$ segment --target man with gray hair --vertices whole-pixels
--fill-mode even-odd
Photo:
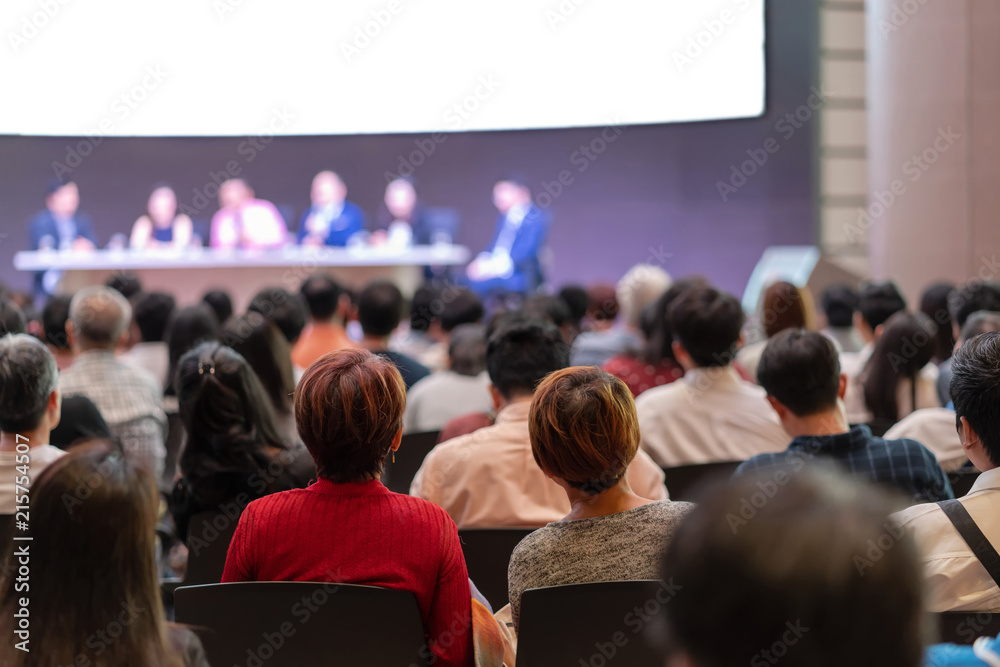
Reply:
[[[157,380],[149,371],[127,365],[116,359],[115,350],[124,341],[131,318],[131,308],[128,301],[117,291],[106,287],[88,287],[79,291],[71,300],[67,334],[76,358],[72,366],[63,372],[60,387],[64,396],[85,395],[97,406],[113,434],[121,443],[127,453],[145,462],[158,478],[164,466],[166,417],[162,407],[162,389]]]
[[[25,476],[32,481],[48,465],[65,453],[49,444],[50,431],[60,422],[61,396],[58,386],[58,370],[54,358],[43,343],[26,334],[11,334],[0,338],[0,513],[9,514],[14,513],[17,502],[16,488],[19,477]]]

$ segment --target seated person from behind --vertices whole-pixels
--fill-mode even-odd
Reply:
[[[386,456],[400,446],[406,396],[402,378],[392,362],[364,350],[344,350],[327,354],[308,368],[296,388],[294,402],[299,433],[316,463],[319,479],[306,489],[281,492],[251,502],[242,515],[228,551],[223,581],[324,581],[379,586],[414,593],[435,664],[444,667],[466,667],[472,664],[471,595],[467,571],[456,528],[445,512],[419,498],[390,492],[380,481]]]
[[[497,181],[493,190],[493,203],[499,212],[494,237],[488,249],[477,256],[468,266],[466,271],[470,287],[481,299],[495,292],[507,292],[522,293],[533,292],[541,283],[543,279],[539,256],[546,239],[550,222],[549,215],[533,203],[531,191],[525,180],[518,178],[508,178]]]
[[[913,543],[888,520],[892,505],[879,490],[825,470],[805,469],[792,475],[779,490],[750,516],[747,499],[761,495],[763,486],[776,483],[769,474],[739,479],[704,496],[671,539],[661,578],[678,593],[659,608],[666,621],[667,667],[711,667],[779,665],[789,667],[920,667],[924,640],[929,630],[923,610],[919,564]],[[871,559],[872,544],[892,544]]]
[[[515,633],[519,625],[520,596],[527,589],[571,584],[658,578],[662,561],[669,541],[684,515],[694,507],[690,503],[648,500],[635,494],[625,476],[629,464],[638,452],[640,435],[632,395],[622,381],[594,367],[573,367],[549,374],[537,388],[529,413],[530,440],[534,458],[544,475],[564,489],[572,508],[567,516],[530,534],[514,549],[509,566],[509,597]]]
[[[316,273],[306,278],[302,284],[299,292],[305,304],[308,315],[308,323],[295,343],[292,352],[292,363],[299,369],[305,370],[317,359],[331,351],[356,347],[355,343],[348,337],[345,327],[345,322],[350,309],[350,298],[332,276],[325,273]]]
[[[389,349],[389,339],[399,325],[405,304],[401,292],[394,284],[384,281],[377,281],[368,285],[360,294],[357,310],[359,320],[363,333],[361,346],[372,352],[388,358],[396,365],[402,375],[407,391],[416,382],[430,375],[430,371],[417,361],[403,354]]]
[[[846,284],[835,284],[826,288],[821,295],[821,306],[825,320],[825,325],[820,332],[835,342],[838,347],[838,352],[857,353],[863,348],[865,343],[854,323],[855,312],[858,304],[858,292]]]
[[[183,213],[178,214],[176,193],[169,185],[161,184],[154,188],[149,196],[145,213],[137,219],[133,226],[129,244],[132,249],[141,250],[159,248],[173,248],[182,249],[192,245],[193,227],[190,217]]]
[[[10,334],[20,334],[27,333],[27,322],[24,314],[20,307],[15,303],[4,295],[0,294],[0,337]]]
[[[953,497],[950,483],[931,452],[918,442],[911,440],[887,440],[873,436],[869,427],[864,425],[849,427],[840,402],[846,389],[847,379],[840,371],[838,355],[834,343],[822,334],[791,329],[780,333],[769,341],[762,355],[758,369],[758,378],[767,395],[767,399],[792,441],[784,452],[759,454],[744,462],[737,470],[737,476],[761,468],[776,466],[797,471],[814,458],[831,459],[856,476],[892,487],[912,503],[935,501]]]
[[[225,181],[219,188],[219,199],[220,209],[212,217],[211,224],[210,245],[214,248],[238,248],[255,249],[279,247],[285,245],[287,234],[287,225],[276,208],[271,202],[255,198],[254,192],[243,179],[235,178]]]
[[[61,397],[58,385],[59,374],[54,358],[42,342],[25,334],[10,334],[0,338],[0,514],[13,514],[16,504],[16,483],[21,475],[30,481],[35,480],[45,467],[65,453],[50,444],[50,433],[59,424],[61,413]]]
[[[42,332],[44,336],[44,341],[55,358],[59,369],[64,370],[73,364],[73,355],[70,347],[66,325],[68,320],[71,296],[52,296],[46,303],[42,311]]]
[[[953,291],[949,296],[949,309],[953,330],[956,340],[960,337],[961,331],[972,314],[980,311],[995,312],[1000,312],[1000,282],[993,280],[981,282],[977,280],[972,280]],[[949,391],[951,376],[950,366],[951,362],[950,358],[940,364],[937,388],[941,405],[948,405],[950,401]]]
[[[457,326],[450,334],[448,367],[415,383],[408,392],[406,411],[404,417],[404,432],[439,431],[452,419],[472,413],[484,413],[492,410],[493,405],[489,390],[489,377],[486,371],[486,350],[485,327],[474,323]]]
[[[339,176],[331,171],[321,171],[313,178],[311,189],[311,205],[302,215],[296,240],[303,245],[345,246],[354,235],[364,231],[364,214],[356,204],[346,200],[347,188]]]
[[[139,294],[134,299],[132,336],[137,342],[127,351],[119,355],[119,360],[129,365],[149,371],[160,383],[163,388],[167,386],[169,367],[169,351],[165,340],[166,330],[176,306],[174,297],[161,291],[145,294]]]
[[[224,504],[233,503],[242,508],[252,500],[274,492],[307,486],[314,472],[306,452],[282,436],[265,390],[246,360],[232,349],[213,342],[200,344],[181,358],[178,373],[178,394],[180,414],[188,438],[179,462],[181,476],[176,482],[170,498],[170,507],[180,539],[187,540],[189,519],[195,514],[219,509]]]
[[[1000,523],[996,509],[1000,494],[1000,364],[1000,332],[988,332],[965,341],[952,358],[953,377],[950,389],[962,444],[970,460],[982,472],[968,494],[957,500],[992,546],[1000,543]],[[930,612],[1000,610],[1000,590],[994,578],[1000,573],[990,575],[939,504],[929,503],[908,508],[893,516],[913,536],[921,552],[929,595],[925,604]]]
[[[491,336],[487,345],[487,366],[491,383],[490,389],[497,412],[496,424],[439,444],[428,454],[413,480],[410,494],[434,502],[444,508],[461,528],[517,526],[522,527],[540,527],[565,517],[572,509],[563,489],[543,473],[534,461],[529,434],[529,411],[536,386],[549,373],[568,366],[568,349],[558,329],[551,323],[514,317]],[[628,468],[628,480],[636,495],[651,500],[668,498],[662,471],[646,456],[640,453]]]
[[[742,461],[758,453],[780,451],[788,442],[775,413],[766,409],[764,390],[741,379],[732,362],[742,339],[741,332],[745,318],[741,305],[734,297],[709,286],[698,286],[686,290],[677,298],[668,311],[668,322],[674,336],[672,346],[675,357],[685,370],[683,379],[666,385],[649,389],[637,398],[636,405],[642,436],[642,448],[663,467],[728,461]]]

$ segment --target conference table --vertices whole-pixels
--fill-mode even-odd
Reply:
[[[356,289],[375,279],[392,280],[407,297],[422,283],[426,266],[445,267],[464,265],[471,257],[467,247],[451,244],[402,247],[384,246],[328,247],[291,246],[266,250],[194,248],[145,250],[113,249],[76,252],[69,250],[22,251],[15,254],[14,266],[17,270],[35,272],[55,271],[48,280],[58,278],[55,293],[71,293],[84,286],[102,284],[115,272],[131,272],[140,279],[146,291],[165,291],[175,295],[180,305],[195,304],[208,289],[224,289],[231,295],[235,309],[241,312],[261,288],[276,286],[295,292],[304,278],[316,271],[328,272],[348,287]]]

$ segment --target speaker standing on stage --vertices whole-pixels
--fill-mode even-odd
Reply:
[[[216,248],[242,248],[253,249],[279,247],[285,243],[288,231],[286,225],[279,212],[271,202],[255,198],[253,191],[243,179],[230,179],[222,184],[219,189],[220,210],[213,216],[211,223],[211,247]]]
[[[489,249],[479,254],[467,267],[467,275],[470,281],[470,286],[481,298],[496,292],[528,293],[535,290],[543,280],[539,258],[540,251],[546,239],[549,223],[549,216],[532,202],[530,188],[522,179],[508,178],[496,182],[493,191],[493,203],[500,212],[493,241]]]
[[[192,221],[186,214],[177,214],[177,200],[175,192],[169,185],[163,184],[154,187],[148,199],[145,213],[134,223],[130,239],[130,248],[138,249],[161,248],[165,247],[184,248],[190,245],[192,240]]]
[[[364,230],[364,215],[361,209],[355,204],[346,200],[347,189],[341,178],[333,171],[321,171],[314,177],[311,189],[311,205],[302,216],[298,232],[298,242],[303,245],[345,246],[354,235]]]

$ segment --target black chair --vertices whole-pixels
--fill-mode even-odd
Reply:
[[[176,590],[176,622],[190,625],[202,642],[211,665],[262,664],[268,667],[355,666],[361,665],[396,667],[427,664],[424,633],[416,597],[410,592],[357,585],[308,582],[243,582],[182,587]]]
[[[1000,632],[1000,613],[983,611],[977,612],[971,611],[969,612],[952,612],[942,613],[937,615],[940,638],[940,642],[968,645],[972,644],[976,639],[983,636],[996,637]]]
[[[434,430],[429,432],[409,433],[403,435],[400,447],[396,454],[394,463],[392,452],[387,458],[382,480],[383,484],[392,491],[397,493],[408,494],[411,483],[416,473],[422,464],[426,456],[437,443],[439,432]]]
[[[962,497],[970,491],[972,486],[981,474],[979,470],[971,466],[967,466],[948,473],[948,477],[956,498]]]
[[[657,618],[661,607],[670,599],[672,592],[662,581],[642,580],[568,585],[527,590],[521,595],[517,657],[517,667],[574,667],[601,664],[635,667],[662,667],[663,661],[660,650],[647,639],[649,621]]]
[[[690,501],[694,499],[699,489],[711,481],[728,480],[742,461],[727,461],[699,464],[695,464],[662,468],[665,475],[665,484],[672,500],[683,501]]]
[[[188,548],[188,562],[183,585],[187,586],[194,585],[220,583],[222,576],[229,545],[240,518],[221,511],[209,511],[196,514],[190,519],[186,543]]]
[[[458,531],[470,578],[495,611],[506,605],[508,601],[508,567],[511,555],[517,544],[535,529],[531,528],[499,528],[495,529],[463,529]]]

